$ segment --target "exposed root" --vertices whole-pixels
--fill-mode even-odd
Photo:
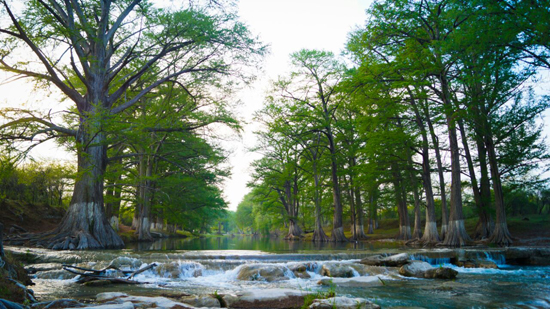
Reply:
[[[420,240],[419,240],[421,244],[428,245],[434,245],[440,242],[440,240],[437,229],[437,224],[434,220],[433,222],[426,221],[425,229],[424,230],[424,234]]]
[[[330,239],[326,234],[322,228],[318,229],[317,229],[314,231],[312,241],[315,242],[329,242],[330,240]]]
[[[500,246],[508,246],[512,245],[513,242],[512,237],[507,227],[507,226],[506,222],[502,223],[495,224],[495,228],[491,236],[488,240],[491,243],[493,243]]]
[[[447,230],[446,236],[442,244],[443,246],[452,247],[460,247],[472,242],[471,238],[468,235],[465,229],[464,224],[464,220],[449,221],[449,226]]]
[[[399,233],[396,237],[397,240],[404,240],[406,241],[411,239],[411,233],[410,226],[405,226],[401,225],[399,229]]]

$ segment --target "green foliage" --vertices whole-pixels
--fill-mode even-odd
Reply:
[[[68,206],[67,193],[71,188],[74,177],[74,167],[69,165],[64,165],[59,163],[41,162],[18,162],[15,157],[5,156],[0,156],[0,200],[7,199],[36,204],[44,204],[56,207],[64,207]]]

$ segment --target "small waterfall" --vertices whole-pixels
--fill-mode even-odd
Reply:
[[[484,252],[484,257],[485,259],[493,262],[498,265],[505,265],[506,263],[506,259],[504,253],[500,252]]]
[[[411,260],[416,260],[423,261],[435,266],[439,265],[450,264],[451,262],[451,258],[447,257],[428,257],[424,255],[418,254],[409,255]]]

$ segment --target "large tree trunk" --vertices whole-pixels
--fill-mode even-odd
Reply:
[[[439,180],[439,184],[441,203],[441,208],[442,212],[441,219],[442,224],[440,237],[444,240],[447,229],[448,223],[448,215],[446,194],[444,174],[442,160],[440,150],[439,140],[437,136],[429,114],[428,108],[426,103],[424,110],[431,138],[435,152],[437,168]]]
[[[422,182],[426,197],[426,221],[423,235],[420,241],[421,243],[432,244],[439,242],[440,240],[437,228],[435,209],[435,205],[431,177],[431,171],[429,155],[429,143],[425,125],[416,101],[413,96],[413,92],[409,91],[411,98],[411,103],[415,116],[417,125],[421,133],[422,141],[422,148],[421,152],[422,162]]]
[[[344,233],[343,226],[343,211],[341,201],[341,189],[339,183],[337,169],[336,155],[336,151],[333,138],[330,129],[327,129],[328,133],[327,135],[329,142],[329,146],[331,161],[331,175],[333,191],[334,212],[333,219],[333,229],[331,237],[331,241],[338,242],[347,242],[348,240]]]
[[[393,182],[396,202],[398,211],[399,221],[399,233],[396,238],[399,240],[407,240],[411,239],[411,234],[408,214],[406,202],[406,193],[402,183],[400,172],[398,171],[397,164],[392,163],[391,167],[393,176]]]
[[[140,162],[140,173],[142,178],[141,181],[142,185],[141,208],[139,214],[139,226],[137,232],[138,236],[138,240],[143,241],[152,241],[154,240],[150,233],[152,219],[151,221],[151,191],[152,182],[151,180],[154,161],[150,156],[146,158],[142,156],[142,162]]]
[[[325,233],[322,226],[322,217],[320,201],[319,186],[319,177],[317,173],[316,162],[313,163],[314,168],[313,173],[314,173],[315,193],[314,191],[315,213],[315,229],[313,235],[312,241],[317,242],[328,242],[330,239]]]
[[[479,219],[474,237],[476,239],[482,239],[487,237],[486,233],[488,222],[488,216],[486,210],[486,205],[484,205],[480,190],[478,185],[472,158],[470,152],[467,137],[464,126],[462,120],[459,120],[458,122],[467,163],[471,181],[472,189],[474,195],[474,199],[478,212]]]
[[[105,140],[105,135],[101,132],[88,132],[87,126],[81,124],[77,138],[78,150],[78,174],[69,208],[58,228],[53,232],[54,236],[49,239],[47,247],[54,250],[84,249],[124,248],[124,243],[111,227],[105,215],[103,206],[104,176],[107,160]]]
[[[357,221],[355,234],[358,240],[359,239],[366,239],[368,238],[364,231],[364,223],[363,204],[361,198],[361,194],[359,189],[357,187],[354,193],[355,197],[356,219]]]
[[[485,131],[484,140],[487,151],[493,186],[494,198],[495,198],[496,218],[495,226],[492,234],[489,238],[489,242],[502,246],[508,246],[513,243],[512,238],[507,226],[505,208],[501,182],[497,159],[490,124],[486,117],[484,120]],[[487,115],[488,111],[482,109],[483,115]]]
[[[443,244],[447,246],[454,247],[462,246],[466,244],[466,242],[471,241],[470,237],[467,235],[464,224],[464,219],[462,211],[461,173],[460,162],[460,157],[458,141],[456,131],[455,114],[452,110],[452,103],[451,105],[448,99],[447,101],[445,114],[447,123],[451,156],[451,192],[449,224]],[[445,78],[441,77],[440,78],[443,94],[448,98],[448,86]]]
[[[483,133],[482,124],[479,124],[480,120],[475,122],[476,134],[476,143],[478,151],[478,158],[480,169],[480,193],[482,204],[484,208],[483,210],[485,215],[482,220],[481,216],[476,231],[476,235],[481,239],[489,238],[491,235],[493,230],[491,214],[489,213],[491,201],[491,188],[487,159],[487,153],[483,138]]]
[[[413,187],[414,202],[415,206],[414,207],[415,221],[414,225],[412,238],[419,239],[422,237],[421,224],[420,200],[419,192],[417,187],[415,187],[414,189]]]

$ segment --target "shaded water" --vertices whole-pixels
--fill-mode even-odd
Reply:
[[[140,251],[163,250],[258,250],[277,253],[284,252],[295,252],[319,250],[371,250],[389,248],[402,248],[402,244],[395,242],[382,242],[374,243],[356,242],[340,243],[330,242],[316,243],[309,241],[287,241],[282,238],[278,238],[258,236],[235,236],[233,237],[216,237],[194,238],[167,238],[158,240],[152,243],[128,243],[126,248]]]
[[[43,299],[49,299],[65,297],[85,299],[92,299],[96,294],[107,291],[118,291],[138,295],[150,295],[187,293],[197,295],[213,293],[233,293],[252,288],[290,288],[300,290],[326,290],[330,288],[317,285],[318,280],[325,278],[321,274],[322,267],[331,263],[338,263],[355,267],[360,259],[376,252],[408,252],[412,259],[428,261],[435,266],[451,267],[459,272],[458,279],[451,281],[405,278],[397,274],[396,268],[374,274],[366,272],[362,276],[377,275],[386,285],[371,287],[335,287],[337,295],[366,298],[386,308],[397,306],[416,306],[431,308],[550,308],[550,267],[513,267],[505,264],[503,256],[498,249],[485,251],[473,250],[473,256],[491,260],[499,264],[500,269],[466,269],[449,264],[445,249],[426,250],[401,248],[393,243],[387,243],[389,248],[384,248],[384,244],[361,244],[359,249],[352,244],[328,244],[320,248],[306,242],[289,243],[281,240],[263,239],[242,239],[236,238],[212,238],[189,240],[165,240],[139,251],[135,248],[119,251],[85,252],[55,252],[39,249],[43,261],[51,264],[35,265],[49,270],[38,272],[34,292]],[[137,275],[137,280],[149,283],[139,286],[86,287],[75,283],[74,276],[58,269],[62,262],[88,267],[101,268],[111,264],[127,269],[137,269],[154,262],[158,264],[157,269]],[[237,275],[245,264],[267,264],[285,268],[285,280],[275,282],[238,280]],[[310,279],[298,279],[287,269],[298,263],[306,263]],[[361,276],[357,271],[354,276]]]

